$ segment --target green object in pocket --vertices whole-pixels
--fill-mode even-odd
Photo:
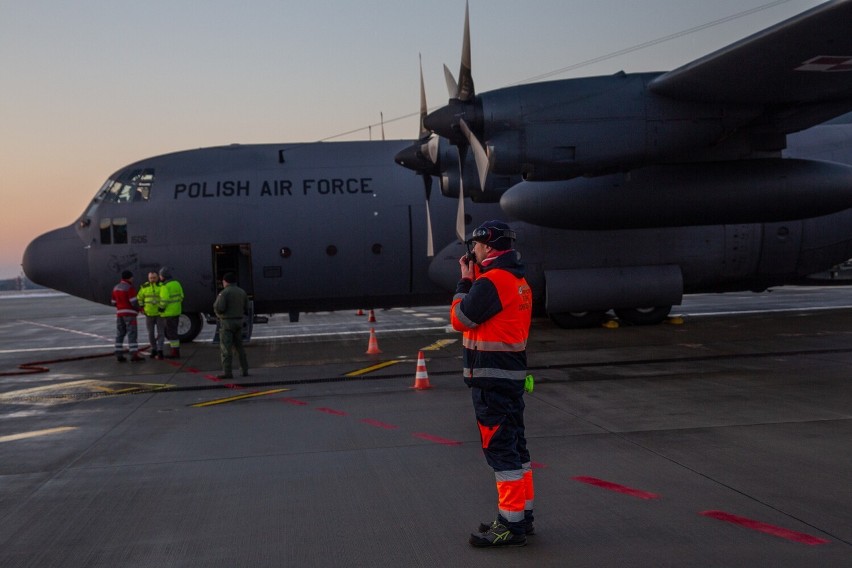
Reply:
[[[524,390],[528,393],[532,393],[534,388],[534,379],[533,375],[529,374],[525,377]]]

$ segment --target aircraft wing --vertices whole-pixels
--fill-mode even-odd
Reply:
[[[649,86],[657,94],[682,100],[757,105],[778,105],[778,112],[801,111],[806,106],[814,124],[852,109],[852,0],[835,0],[821,5],[679,68],[657,77]],[[800,115],[801,128],[811,121]]]

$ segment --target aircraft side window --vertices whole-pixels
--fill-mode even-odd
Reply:
[[[113,244],[126,244],[128,241],[127,218],[115,218],[113,221]]]
[[[127,218],[123,217],[121,218],[105,218],[101,219],[99,224],[100,234],[100,243],[104,245],[113,244],[126,244],[128,240]]]
[[[105,218],[100,220],[99,229],[100,227],[100,244],[112,244],[112,223],[110,218]]]
[[[153,184],[153,178],[154,176],[153,169],[146,169],[142,170],[134,170],[131,177],[131,182],[135,189],[133,197],[133,201],[147,201],[150,196],[151,185]]]

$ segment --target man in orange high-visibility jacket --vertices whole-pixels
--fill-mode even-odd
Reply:
[[[460,259],[461,276],[452,305],[450,317],[453,329],[463,332],[463,359],[465,383],[471,388],[474,409],[486,460],[495,472],[498,497],[497,519],[490,524],[482,524],[477,532],[470,536],[470,544],[477,547],[508,546],[522,546],[526,544],[526,536],[533,533],[533,485],[530,455],[526,447],[523,398],[526,374],[526,348],[532,313],[532,293],[524,277],[524,267],[512,245],[516,235],[505,222],[489,221],[476,228],[467,243],[469,253]]]

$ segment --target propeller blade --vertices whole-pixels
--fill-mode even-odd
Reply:
[[[467,150],[467,146],[460,145],[458,146],[459,168],[459,196],[456,223],[456,234],[461,242],[465,242],[465,221],[464,198],[463,186],[464,174],[464,165],[466,158]]]
[[[445,64],[443,65],[444,71],[445,79],[448,91],[450,98],[457,98],[459,88],[457,83],[451,72]]]
[[[461,242],[465,242],[465,228],[464,217],[465,219],[464,201],[463,184],[461,178],[459,181],[459,197],[456,222],[456,234]]]
[[[472,76],[470,38],[469,13],[469,3],[466,2],[464,31],[462,53],[456,98],[464,102],[472,99],[475,95],[475,90]]]
[[[490,160],[490,156],[463,119],[459,119],[459,124],[470,146],[473,150],[482,191],[485,191],[487,176],[491,166]]]
[[[426,253],[428,257],[434,257],[434,247],[432,226],[430,208],[430,199],[432,182],[432,178],[428,175],[423,175],[426,199],[425,202],[426,217],[427,233],[427,241],[426,245],[427,249]]]
[[[438,160],[439,144],[439,137],[431,134],[428,139],[420,148],[422,155],[427,156],[433,164],[437,164]]]
[[[422,55],[419,54],[420,62],[420,133],[419,138],[422,139],[430,134],[429,130],[424,127],[424,120],[428,112],[426,99],[424,77],[423,79],[422,62]]]
[[[437,164],[438,156],[438,138],[431,133],[424,125],[424,120],[427,115],[428,110],[427,105],[422,67],[422,54],[420,57],[420,133],[419,138],[421,141],[426,140],[426,142],[421,144],[420,149],[421,154],[428,157],[433,164]]]

